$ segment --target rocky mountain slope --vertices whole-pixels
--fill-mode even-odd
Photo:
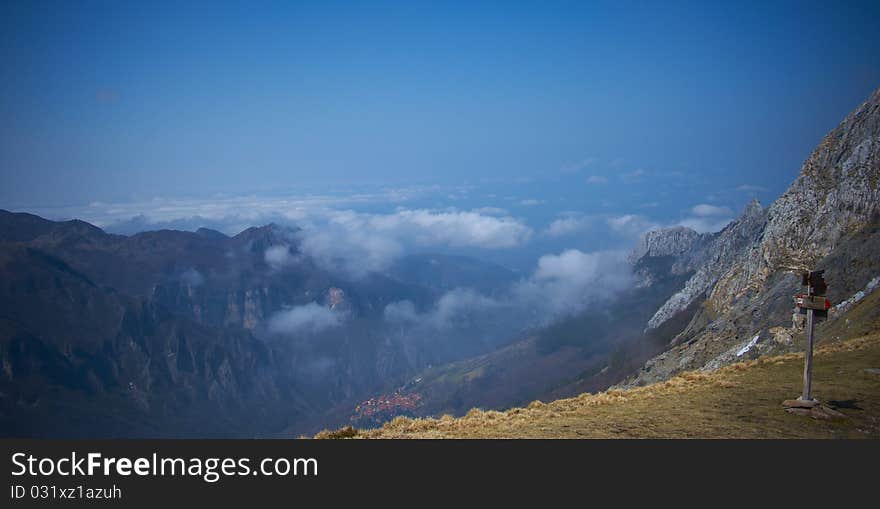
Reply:
[[[189,232],[167,230],[146,232],[130,236],[112,235],[82,221],[53,222],[28,214],[0,211],[0,434],[6,436],[246,436],[272,434],[284,429],[308,429],[335,407],[352,405],[403,380],[429,364],[458,359],[455,345],[436,345],[427,339],[409,341],[384,333],[382,314],[387,303],[405,299],[423,308],[443,291],[442,283],[480,271],[503,279],[504,271],[472,260],[435,258],[427,268],[403,259],[404,267],[417,267],[426,284],[398,275],[372,274],[355,281],[335,277],[298,252],[296,231],[274,225],[250,228],[233,237],[207,229]],[[300,305],[337,315],[340,326],[321,331],[271,330],[272,317]],[[467,355],[483,352],[469,341]]]
[[[634,270],[651,281],[650,285],[633,288],[602,306],[597,305],[549,325],[529,330],[519,340],[481,355],[433,366],[420,372],[386,396],[385,400],[418,401],[418,405],[385,405],[382,412],[370,414],[366,419],[359,415],[352,415],[351,422],[359,426],[374,426],[396,415],[424,416],[446,413],[460,415],[472,408],[506,408],[538,399],[551,399],[604,389],[640,367],[646,360],[663,350],[670,336],[687,323],[674,319],[646,333],[643,326],[656,310],[693,272],[673,270],[674,256],[664,254],[670,251],[653,249],[658,256],[645,256],[637,262]],[[340,416],[340,424],[349,416]]]
[[[0,211],[0,432],[5,436],[237,436],[297,434],[331,422],[348,422],[357,411],[373,420],[391,417],[402,409],[415,415],[463,414],[473,407],[500,408],[603,390],[614,384],[627,389],[669,379],[686,370],[712,371],[740,361],[799,349],[803,336],[801,316],[793,314],[792,296],[800,290],[798,271],[825,268],[831,300],[838,304],[817,330],[821,342],[870,332],[880,318],[876,289],[880,284],[880,89],[821,141],[788,191],[765,210],[757,201],[748,204],[740,217],[716,234],[699,234],[682,226],[648,233],[628,258],[639,283],[607,302],[525,331],[513,330],[503,314],[478,317],[471,313],[443,332],[389,327],[384,314],[388,304],[405,302],[406,319],[424,319],[444,295],[466,286],[488,296],[505,295],[518,276],[501,268],[459,257],[420,254],[400,260],[386,271],[354,280],[338,277],[299,251],[296,230],[270,225],[248,229],[232,237],[210,230],[145,232],[130,236],[111,235],[83,221],[52,222],[32,215]],[[300,329],[308,313],[317,313],[328,327]]]
[[[488,354],[429,369],[400,389],[402,394],[418,395],[421,406],[409,415],[463,415],[471,407],[503,409],[535,399],[548,400],[601,390],[613,385],[628,388],[666,380],[685,370],[711,370],[752,357],[796,351],[803,339],[802,315],[793,315],[793,295],[800,291],[798,272],[810,268],[825,268],[832,301],[853,303],[862,300],[880,285],[880,208],[878,199],[880,90],[829,133],[806,162],[799,177],[782,197],[765,210],[757,200],[749,203],[739,217],[717,234],[701,234],[680,226],[647,233],[629,256],[638,284],[603,313],[589,312],[535,332],[521,341]],[[818,337],[834,340],[870,329],[880,318],[862,306],[860,315],[850,315],[851,305],[843,305],[833,310],[829,320],[818,327]]]
[[[815,358],[816,396],[833,408],[833,413],[820,414],[824,419],[786,413],[780,403],[798,394],[804,355],[792,353],[741,362],[708,373],[688,372],[649,386],[590,394],[544,403],[537,401],[525,406],[500,411],[474,409],[458,419],[450,415],[418,419],[399,417],[375,429],[362,430],[349,428],[319,433],[316,438],[406,439],[563,438],[742,438],[747,439],[788,438],[880,438],[880,334],[875,333],[848,341],[819,347]]]
[[[797,318],[792,319],[792,296],[800,290],[797,273],[810,269],[825,269],[832,299],[839,302],[862,290],[880,271],[880,242],[877,238],[877,226],[880,213],[880,93],[879,89],[828,134],[805,162],[797,179],[785,193],[764,211],[756,201],[749,205],[743,215],[702,246],[692,247],[678,255],[676,264],[694,267],[697,272],[654,315],[648,323],[648,329],[657,327],[696,303],[700,304],[687,326],[672,339],[670,349],[647,362],[639,373],[625,382],[624,386],[641,385],[665,379],[682,370],[715,368],[736,360],[737,354],[748,345],[757,346],[752,354],[784,351],[791,347],[791,337],[802,333]],[[671,242],[676,242],[681,235],[677,232]]]

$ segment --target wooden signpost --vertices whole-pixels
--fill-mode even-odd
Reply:
[[[803,394],[798,399],[805,402],[815,403],[811,391],[814,338],[814,323],[816,318],[825,318],[830,307],[830,301],[823,296],[828,289],[823,277],[824,269],[803,274],[802,279],[802,284],[807,287],[807,293],[795,295],[795,302],[800,312],[807,315],[808,340],[805,354],[804,381]]]
[[[802,275],[802,284],[807,287],[807,293],[795,295],[795,302],[799,312],[807,315],[807,328],[808,338],[805,356],[803,394],[795,400],[786,400],[782,402],[787,412],[802,415],[808,415],[816,419],[846,418],[845,415],[831,407],[820,403],[812,397],[812,373],[815,321],[826,318],[831,305],[830,301],[824,296],[827,288],[823,275],[825,270],[808,272]]]

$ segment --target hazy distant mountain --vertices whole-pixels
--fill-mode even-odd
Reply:
[[[510,284],[519,278],[515,272],[498,265],[463,256],[432,254],[418,254],[406,256],[398,260],[388,269],[387,274],[401,281],[429,287],[441,293],[459,288],[471,288],[485,295],[495,295],[507,290]]]
[[[447,344],[437,354],[428,342],[407,342],[383,333],[384,306],[403,299],[425,308],[448,283],[473,279],[470,272],[480,267],[484,289],[505,278],[504,269],[455,257],[438,257],[411,277],[402,269],[395,278],[376,274],[354,281],[341,279],[321,269],[297,250],[296,231],[273,225],[250,228],[232,237],[207,229],[190,232],[167,230],[145,232],[130,236],[112,235],[82,221],[52,222],[33,215],[0,211],[0,355],[3,367],[0,377],[0,429],[4,435],[55,436],[195,436],[264,434],[297,427],[297,423],[320,422],[322,413],[347,401],[355,402],[454,352]],[[338,315],[343,325],[323,331],[288,329],[300,323],[281,320],[280,332],[271,330],[272,319],[300,306],[304,310],[321,310]]]
[[[194,232],[166,230],[116,236],[82,221],[53,222],[28,214],[0,211],[0,429],[2,436],[256,436],[299,433],[350,421],[371,425],[398,414],[464,413],[471,407],[496,408],[602,390],[613,385],[641,385],[668,378],[681,370],[712,369],[747,357],[795,350],[803,331],[797,316],[792,317],[792,295],[800,290],[796,272],[811,268],[826,269],[830,297],[837,305],[819,331],[820,339],[854,335],[880,321],[880,309],[848,311],[880,283],[880,89],[821,141],[788,191],[767,209],[750,202],[740,217],[716,234],[700,234],[682,227],[648,233],[628,259],[637,282],[624,292],[565,296],[585,303],[545,321],[528,315],[543,298],[512,304],[524,280],[505,268],[465,257],[429,254],[405,256],[383,271],[354,279],[327,270],[300,250],[298,230],[271,225],[250,228],[232,237],[204,227]]]

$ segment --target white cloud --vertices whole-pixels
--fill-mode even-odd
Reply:
[[[344,321],[344,315],[313,302],[305,305],[293,307],[276,313],[269,319],[268,327],[269,333],[276,334],[314,333],[341,326]]]
[[[525,206],[535,206],[540,204],[544,202],[543,201],[535,199],[524,199],[519,202],[520,205]]]
[[[390,303],[385,308],[383,312],[384,318],[387,321],[394,323],[414,323],[419,321],[419,314],[416,310],[414,304],[408,300],[403,300]]]
[[[639,168],[625,175],[625,177],[632,179],[636,179],[647,176],[648,172],[641,168]]]
[[[248,196],[182,200],[158,200],[124,204],[95,203],[85,209],[71,209],[57,215],[82,218],[115,232],[126,233],[163,228],[191,230],[204,226],[232,235],[252,226],[270,223],[300,227],[296,238],[300,243],[298,252],[312,258],[326,269],[337,270],[348,276],[359,277],[370,271],[382,270],[396,258],[410,250],[437,247],[452,247],[486,249],[504,249],[516,247],[528,241],[533,233],[531,228],[502,209],[490,208],[467,211],[455,209],[398,208],[389,212],[361,212],[347,207],[369,208],[405,201],[428,194],[437,195],[438,188],[402,188],[379,192],[338,196],[316,195],[312,196],[266,197]],[[296,261],[296,255],[280,247],[265,252],[265,261],[275,269]]]
[[[732,218],[689,217],[677,222],[678,225],[690,228],[700,233],[710,233],[719,231],[732,221]]]
[[[623,252],[610,251],[586,253],[572,248],[557,255],[545,255],[539,259],[536,270],[530,278],[517,284],[514,291],[521,305],[541,311],[538,315],[545,321],[582,311],[589,305],[599,306],[612,299],[620,292],[632,285],[632,274]]]
[[[480,207],[472,210],[473,213],[495,216],[500,216],[509,215],[509,212],[505,209],[497,207]]]
[[[205,280],[204,276],[197,270],[192,267],[181,274],[181,280],[188,285],[192,287],[197,287],[203,284]]]
[[[435,186],[412,186],[336,195],[322,194],[275,196],[241,195],[236,196],[220,195],[208,198],[172,199],[162,198],[122,203],[110,203],[94,202],[85,207],[80,206],[37,209],[33,211],[47,218],[67,219],[75,218],[84,220],[103,228],[127,233],[160,227],[195,229],[201,226],[208,226],[230,235],[235,234],[251,226],[274,222],[295,222],[322,211],[383,204],[400,204],[427,196],[448,192],[450,188]],[[460,188],[451,188],[456,192],[465,192]]]
[[[612,300],[619,293],[632,285],[631,267],[626,263],[624,252],[607,252],[585,253],[578,250],[568,250],[558,254],[549,254],[539,258],[534,274],[511,285],[505,294],[495,297],[487,297],[469,289],[459,288],[446,293],[427,311],[419,313],[411,301],[400,301],[387,305],[384,312],[385,320],[398,325],[435,331],[453,328],[461,328],[501,317],[501,326],[513,329],[547,324],[559,318],[583,311],[588,305],[601,306]]]
[[[691,208],[688,216],[676,222],[658,222],[641,215],[633,214],[627,214],[618,216],[608,217],[606,221],[611,230],[626,237],[638,238],[650,231],[673,226],[682,226],[690,228],[700,233],[716,232],[722,229],[733,220],[733,211],[728,207],[705,204],[698,204]]]
[[[606,220],[609,227],[614,231],[625,236],[636,237],[640,236],[649,231],[660,227],[661,225],[641,215],[629,214],[611,217]]]
[[[729,207],[706,204],[698,204],[691,208],[691,216],[685,218],[676,224],[690,228],[700,233],[715,232],[721,230],[733,220],[733,212]]]
[[[591,185],[604,184],[608,182],[608,181],[607,177],[602,176],[598,175],[591,175],[586,179],[586,183]]]
[[[418,312],[412,302],[407,300],[399,301],[388,304],[384,310],[384,317],[386,321],[399,325],[406,325],[436,331],[467,327],[485,319],[488,313],[494,310],[510,309],[511,302],[497,300],[483,295],[471,289],[465,288],[456,288],[445,293],[436,301],[430,309],[422,313]]]
[[[474,313],[481,313],[490,308],[496,308],[501,305],[498,301],[482,295],[471,289],[463,289],[459,288],[448,292],[441,297],[435,304],[431,317],[434,326],[440,328],[449,327],[453,325],[462,318]]]
[[[730,216],[734,213],[729,207],[717,206],[706,204],[697,204],[691,210],[692,214],[699,217],[726,216]]]
[[[277,270],[293,264],[297,261],[297,257],[291,253],[290,246],[286,245],[274,245],[265,250],[264,256],[266,263],[272,268]]]
[[[489,215],[472,211],[413,209],[399,209],[393,213],[379,214],[332,210],[302,222],[301,241],[301,250],[326,268],[343,272],[352,277],[359,277],[371,271],[381,271],[395,259],[410,250],[441,246],[493,249],[513,248],[524,243],[533,235],[532,229],[518,220],[508,216]]]
[[[571,215],[570,216],[558,218],[551,222],[547,229],[545,230],[545,234],[554,237],[561,237],[586,231],[591,227],[592,223],[591,218],[585,216]]]

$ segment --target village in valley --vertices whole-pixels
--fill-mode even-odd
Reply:
[[[352,423],[359,426],[380,424],[400,415],[413,416],[414,411],[419,407],[422,401],[422,396],[418,393],[404,393],[400,388],[392,393],[380,395],[369,399],[357,405],[350,419]]]

